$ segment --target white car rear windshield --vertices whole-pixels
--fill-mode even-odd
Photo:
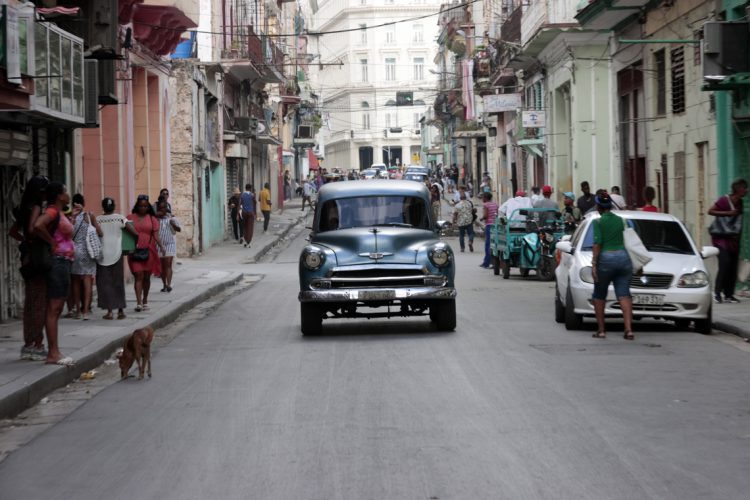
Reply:
[[[321,208],[319,227],[319,232],[358,227],[386,226],[409,227],[421,229],[429,229],[428,208],[422,198],[406,196],[371,196],[373,197],[342,198],[325,202]]]
[[[694,250],[685,232],[679,222],[671,221],[636,219],[628,219],[627,221],[629,226],[634,228],[646,247],[651,252],[658,252],[691,255],[695,254]],[[582,250],[590,252],[593,248],[593,221],[588,227],[582,246]]]

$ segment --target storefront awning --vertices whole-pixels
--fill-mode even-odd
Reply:
[[[537,156],[542,157],[543,153],[540,148],[544,145],[544,139],[523,139],[517,141],[517,145],[522,147],[531,153]]]

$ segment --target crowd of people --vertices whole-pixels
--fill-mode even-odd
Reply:
[[[135,311],[147,310],[152,275],[162,279],[162,292],[172,292],[172,266],[176,251],[175,235],[181,230],[179,222],[172,214],[168,190],[162,188],[156,203],[151,203],[148,195],[139,195],[130,213],[126,216],[117,212],[115,200],[107,196],[101,202],[102,215],[96,215],[86,208],[86,200],[80,192],[71,196],[64,184],[48,181],[44,176],[34,176],[26,184],[20,205],[13,211],[15,220],[9,234],[18,241],[21,259],[20,268],[25,287],[23,318],[24,343],[21,350],[21,359],[44,361],[50,364],[68,365],[74,363],[72,359],[63,355],[59,348],[59,320],[67,303],[67,318],[86,320],[91,318],[94,293],[96,289],[97,307],[105,311],[103,320],[126,319],[125,275],[124,266],[126,261],[133,276],[136,299]],[[46,331],[47,349],[43,346]]]

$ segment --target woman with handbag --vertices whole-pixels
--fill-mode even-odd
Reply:
[[[732,303],[739,303],[738,299],[734,296],[740,251],[740,238],[742,229],[743,199],[748,193],[748,182],[744,179],[738,179],[731,184],[731,193],[720,198],[708,210],[709,215],[716,216],[709,228],[709,232],[712,238],[712,244],[719,249],[718,266],[714,292],[714,302],[719,303],[725,302]]]
[[[24,344],[21,350],[21,359],[39,361],[46,359],[47,353],[44,347],[44,330],[47,300],[46,291],[46,273],[51,263],[50,249],[46,243],[33,235],[34,224],[43,211],[43,206],[48,178],[41,176],[34,176],[26,183],[20,205],[13,212],[15,221],[9,232],[10,236],[20,242],[21,266],[20,271],[24,281],[23,330]]]
[[[602,189],[594,198],[595,204],[601,217],[593,223],[594,243],[593,247],[592,270],[594,282],[593,301],[598,327],[597,332],[593,334],[593,338],[606,339],[605,318],[605,308],[610,282],[614,285],[615,294],[620,304],[623,315],[625,333],[623,339],[634,340],[632,329],[632,301],[629,286],[633,271],[631,259],[625,247],[624,237],[625,225],[622,218],[611,212],[613,206],[612,201],[608,193]]]
[[[108,311],[102,318],[108,320],[114,319],[113,310],[118,309],[117,320],[126,318],[124,310],[126,306],[124,275],[124,268],[122,254],[122,244],[123,230],[137,237],[137,232],[134,228],[132,222],[127,220],[122,214],[114,213],[116,207],[115,202],[112,198],[107,197],[102,200],[102,208],[105,213],[96,218],[102,232],[102,252],[98,261],[96,274],[97,298],[97,306]]]
[[[99,255],[92,255],[87,241],[90,237],[102,237],[102,230],[93,214],[84,210],[85,204],[84,197],[78,193],[73,196],[72,201],[74,210],[79,212],[75,218],[74,229],[75,259],[72,266],[71,273],[72,298],[75,309],[72,316],[76,319],[88,320],[90,317],[93,288],[97,265],[96,259]],[[93,236],[91,228],[95,230],[96,236]]]
[[[52,182],[48,184],[46,190],[47,206],[43,214],[39,216],[34,225],[34,234],[41,239],[49,244],[51,248],[51,265],[47,273],[47,303],[45,324],[48,346],[47,364],[70,365],[75,364],[72,358],[63,356],[59,349],[58,336],[59,318],[67,298],[70,285],[70,272],[75,253],[75,246],[72,239],[73,231],[73,225],[62,213],[70,202],[70,197],[64,184]]]
[[[161,275],[160,262],[157,252],[157,246],[162,249],[162,245],[158,235],[159,223],[154,213],[153,207],[149,202],[148,195],[139,195],[133,208],[132,213],[127,216],[128,220],[132,221],[138,236],[135,249],[128,257],[128,265],[134,276],[134,286],[137,304],[135,308],[136,312],[149,309],[148,300],[152,275],[157,276]]]

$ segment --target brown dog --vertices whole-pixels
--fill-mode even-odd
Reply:
[[[147,374],[151,379],[151,364],[150,347],[154,334],[154,330],[150,327],[136,330],[128,337],[123,346],[122,352],[118,354],[119,365],[121,369],[121,378],[124,379],[128,377],[128,373],[135,360],[138,364],[139,376],[139,380],[144,378],[144,371],[147,370]]]

